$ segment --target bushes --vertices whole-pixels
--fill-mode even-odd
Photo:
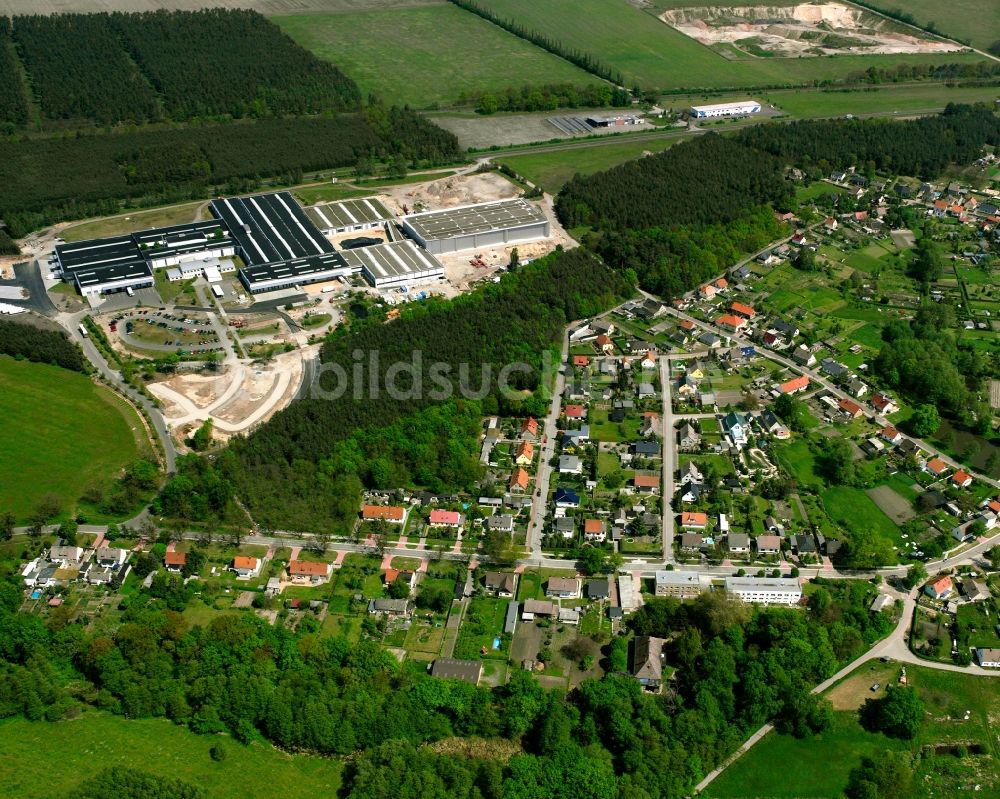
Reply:
[[[0,319],[0,353],[27,359],[34,362],[50,363],[74,371],[87,373],[88,368],[79,347],[72,343],[64,332],[42,329],[30,324]]]

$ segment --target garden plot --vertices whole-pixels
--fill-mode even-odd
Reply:
[[[865,491],[869,497],[885,515],[898,525],[915,518],[916,514],[911,502],[899,494],[888,485],[882,485]]]
[[[761,6],[684,8],[666,11],[660,18],[673,28],[704,45],[723,51],[733,48],[741,55],[769,57],[797,57],[861,54],[914,54],[954,52],[963,49],[961,45],[916,35],[914,30],[862,9],[837,3],[804,3],[791,6]]]

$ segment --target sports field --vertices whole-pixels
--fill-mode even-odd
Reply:
[[[762,99],[791,115],[800,118],[897,112],[901,114],[936,111],[944,108],[949,102],[960,103],[992,102],[1000,96],[1000,87],[950,87],[943,84],[909,84],[894,87],[857,89],[848,91],[780,91],[764,93]]]
[[[887,10],[904,9],[923,27],[932,22],[936,30],[945,35],[969,42],[980,49],[986,49],[1000,40],[1000,0],[949,0],[945,3],[939,0],[867,0],[868,4]]]
[[[981,56],[957,53],[926,55],[869,55],[796,58],[753,58],[730,60],[714,52],[625,0],[488,0],[490,9],[557,40],[567,47],[589,53],[603,63],[622,73],[628,86],[636,82],[645,89],[706,88],[793,85],[807,85],[817,81],[842,78],[852,73],[861,73],[873,66],[890,68],[903,63],[947,63],[983,60]]]
[[[96,484],[105,485],[116,477],[121,467],[148,451],[144,429],[137,414],[109,390],[92,382],[87,376],[50,365],[17,360],[0,355],[0,394],[3,398],[3,413],[0,425],[0,508],[9,509],[25,524],[42,496],[51,493],[61,498],[65,511],[70,510],[89,486]]]
[[[505,156],[496,160],[511,167],[520,174],[550,193],[558,192],[566,182],[576,174],[591,174],[640,157],[647,152],[658,153],[691,136],[682,136],[655,141],[633,142],[623,142],[611,144],[595,144],[589,147],[581,147],[546,153]]]
[[[357,82],[364,95],[373,92],[390,104],[407,104],[416,108],[453,104],[466,91],[492,91],[532,84],[537,85],[569,82],[580,85],[596,82],[594,77],[576,67],[447,2],[431,6],[324,14],[308,14],[271,18],[298,43],[336,65]]]
[[[30,797],[34,799],[63,799],[79,782],[110,766],[125,766],[190,782],[204,788],[207,799],[268,799],[278,794],[284,799],[307,799],[336,796],[340,783],[341,763],[335,759],[286,754],[266,745],[243,746],[224,736],[200,736],[162,719],[127,719],[90,710],[77,720],[60,722],[31,722],[19,717],[0,722],[0,795],[7,797]],[[220,762],[212,761],[208,749],[217,742],[225,748],[226,758]]]

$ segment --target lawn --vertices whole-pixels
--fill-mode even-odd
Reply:
[[[489,0],[488,7],[503,17],[516,20],[530,29],[554,38],[566,47],[590,54],[600,62],[621,73],[627,86],[636,83],[646,89],[734,88],[756,86],[806,85],[818,80],[835,80],[872,67],[892,67],[904,63],[941,63],[981,61],[982,57],[952,53],[926,56],[847,56],[807,58],[750,58],[734,61],[714,52],[625,0],[551,0],[541,3],[536,0]]]
[[[495,160],[512,168],[519,174],[551,193],[556,193],[576,174],[588,175],[643,156],[647,152],[657,153],[691,137],[687,135],[674,135],[660,140],[633,142],[619,140],[597,141],[588,146],[574,147],[553,152],[506,156]]]
[[[408,104],[415,109],[454,104],[464,92],[497,91],[527,84],[592,83],[596,80],[582,70],[456,6],[443,4],[419,7],[365,10],[323,14],[307,14],[270,18],[290,36],[319,57],[331,61],[357,82],[365,96],[372,92],[390,104]]]
[[[846,486],[831,486],[820,494],[827,514],[836,522],[851,530],[871,528],[896,543],[899,536],[899,528],[886,516],[863,490]]]
[[[3,398],[3,423],[0,427],[0,507],[11,510],[21,522],[25,522],[41,498],[47,494],[58,496],[65,511],[71,511],[91,486],[108,486],[122,467],[150,450],[143,425],[135,412],[107,388],[97,385],[87,376],[47,364],[37,364],[0,356],[0,394]],[[87,513],[91,521],[100,514]],[[134,515],[128,511],[122,518]]]
[[[341,764],[339,760],[284,753],[265,745],[244,746],[225,736],[200,736],[162,719],[128,720],[102,712],[89,711],[76,720],[61,722],[30,722],[18,717],[0,722],[0,736],[4,743],[0,757],[0,795],[52,799],[66,797],[79,782],[106,767],[121,765],[187,781],[204,789],[207,799],[265,799],[274,796],[278,784],[285,799],[311,799],[317,796],[336,796],[340,783]],[[208,749],[218,742],[224,746],[227,756],[223,762],[212,761]]]
[[[803,118],[872,113],[930,111],[942,109],[950,102],[974,103],[979,102],[992,102],[997,96],[997,87],[952,87],[941,84],[909,84],[900,86],[865,89],[785,92],[775,92],[764,95],[763,99],[776,105],[791,115]]]
[[[914,18],[919,25],[926,26],[931,23],[946,36],[954,37],[962,41],[968,41],[980,49],[985,49],[1000,39],[1000,0],[951,0],[946,5],[937,0],[906,0],[905,4],[896,0],[868,0],[869,4],[888,11],[896,10],[902,7]]]
[[[494,638],[502,638],[506,612],[508,604],[506,600],[488,598],[472,599],[462,620],[454,653],[454,657],[471,659],[497,657],[506,659],[509,652],[510,640],[503,640],[499,649],[493,649]]]
[[[825,799],[842,795],[850,770],[859,764],[861,756],[888,749],[918,751],[926,744],[957,742],[986,745],[987,755],[958,758],[950,754],[920,760],[912,795],[921,799],[953,795],[958,790],[970,790],[970,779],[981,786],[979,795],[997,795],[1000,777],[989,720],[1000,710],[1000,699],[994,679],[949,673],[915,666],[906,666],[909,683],[917,688],[925,704],[928,718],[912,743],[866,732],[858,723],[855,711],[836,712],[832,727],[818,736],[802,739],[771,733],[710,785],[703,795],[717,799]],[[861,676],[861,685],[881,679],[885,669],[878,663],[874,672],[866,662],[846,680]],[[893,680],[899,675],[898,666],[891,669]],[[972,710],[969,720],[963,720],[966,710]],[[834,686],[829,693],[835,695],[840,686]],[[780,763],[780,775],[774,768]]]
[[[801,488],[822,486],[823,480],[815,473],[815,459],[808,441],[801,438],[789,443],[776,445],[774,449],[774,453],[779,463],[797,482]]]
[[[61,236],[69,242],[100,237],[120,235],[155,227],[160,227],[181,224],[206,218],[205,202],[199,201],[134,212],[77,224],[63,230]]]

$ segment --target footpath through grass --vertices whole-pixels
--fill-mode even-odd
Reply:
[[[139,443],[145,441],[145,431],[138,416],[108,389],[95,383],[87,376],[47,364],[33,363],[0,356],[0,392],[3,408],[0,424],[0,507],[11,510],[21,523],[25,523],[40,499],[50,493],[60,497],[66,511],[70,510],[89,486],[107,484],[117,477],[120,469],[148,449]]]
[[[200,736],[162,719],[127,719],[91,710],[77,720],[60,722],[31,722],[18,718],[0,721],[0,796],[39,799],[62,799],[78,784],[106,767],[121,765],[187,781],[203,788],[208,799],[270,799],[279,795],[284,799],[311,799],[337,796],[342,766],[338,760],[302,755],[288,755],[268,745],[243,746],[227,736]],[[216,743],[223,745],[227,757],[221,762],[212,761],[208,749]]]
[[[450,3],[422,7],[382,9],[270,18],[297,42],[320,57],[335,64],[358,83],[364,95],[373,92],[388,103],[420,108],[453,104],[464,91],[492,91],[536,85],[570,82],[579,85],[595,83],[596,79],[580,69]]]

